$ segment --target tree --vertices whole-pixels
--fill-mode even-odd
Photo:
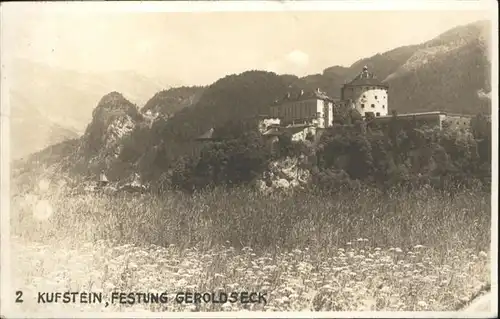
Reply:
[[[479,113],[472,119],[470,124],[472,133],[478,144],[478,149],[480,158],[482,163],[491,163],[491,150],[492,136],[491,121],[484,113]]]
[[[227,139],[209,144],[201,151],[199,159],[195,162],[189,161],[185,164],[181,165],[174,175],[173,183],[182,188],[190,190],[203,188],[217,185],[234,186],[251,182],[264,171],[267,167],[270,156],[267,150],[266,144],[258,132],[248,131],[237,138]]]

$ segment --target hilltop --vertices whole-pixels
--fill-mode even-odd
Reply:
[[[143,113],[149,112],[154,113],[158,113],[163,116],[170,117],[185,107],[187,107],[196,104],[199,100],[205,87],[179,87],[177,88],[172,88],[158,92],[153,97],[149,99],[142,109]]]

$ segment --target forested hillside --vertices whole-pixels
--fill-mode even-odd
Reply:
[[[187,107],[197,103],[204,91],[204,87],[181,87],[177,88],[172,88],[158,92],[150,99],[147,102],[142,109],[142,112],[146,112],[150,111],[153,113],[158,113],[163,116],[170,117],[185,107]]]
[[[100,101],[85,135],[81,138],[78,151],[74,149],[73,154],[78,154],[80,166],[90,163],[92,175],[100,169],[112,172],[117,179],[137,171],[147,181],[155,180],[179,167],[179,163],[198,153],[203,146],[194,139],[212,128],[220,128],[245,118],[268,113],[270,106],[289,92],[297,92],[301,89],[312,90],[319,88],[332,97],[339,97],[341,86],[358,74],[365,64],[377,77],[389,84],[389,109],[400,113],[436,110],[466,114],[490,113],[491,100],[487,97],[491,90],[488,33],[489,25],[483,21],[453,29],[425,43],[402,47],[358,61],[349,67],[335,66],[325,69],[323,73],[300,78],[293,75],[280,75],[270,72],[254,70],[226,76],[205,87],[183,87],[164,90],[157,93],[140,110],[119,93],[113,93]],[[108,103],[110,95],[114,103]],[[114,118],[110,122],[103,118]],[[90,170],[76,169],[80,172]],[[98,131],[89,134],[98,127]]]

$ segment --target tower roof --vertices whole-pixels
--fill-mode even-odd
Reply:
[[[375,86],[388,88],[388,85],[382,82],[378,79],[376,77],[374,74],[369,72],[367,66],[364,66],[362,72],[357,75],[352,81],[344,85],[345,86]]]

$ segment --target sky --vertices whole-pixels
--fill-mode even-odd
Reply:
[[[22,58],[55,66],[86,72],[104,72],[116,70],[133,70],[145,76],[169,82],[172,86],[183,85],[207,85],[226,75],[254,69],[293,74],[300,76],[322,72],[325,68],[335,65],[348,66],[360,59],[405,45],[422,43],[456,26],[492,17],[488,11],[331,11],[221,12],[165,12],[101,11],[55,10],[47,3],[43,10],[23,10],[12,8],[2,11],[2,42],[7,58]]]

